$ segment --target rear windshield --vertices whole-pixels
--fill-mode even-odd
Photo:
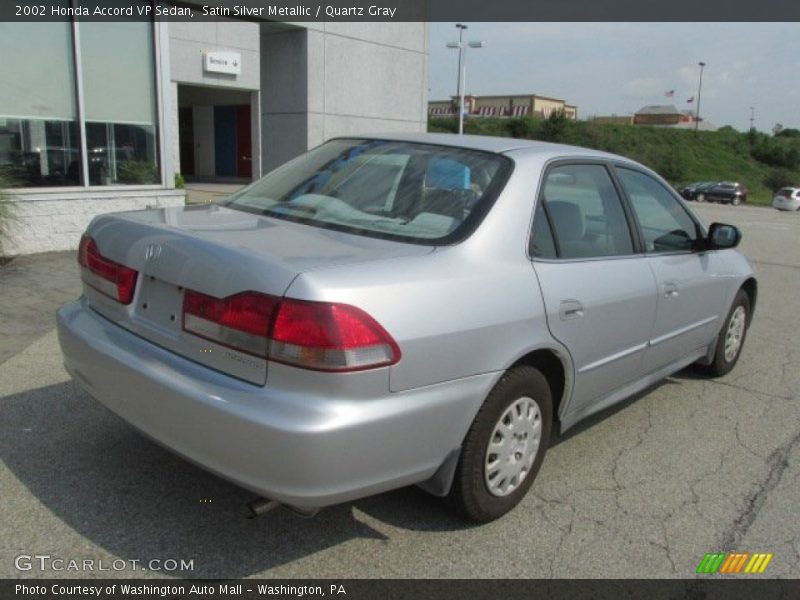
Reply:
[[[508,158],[495,154],[458,148],[386,140],[336,139],[322,145],[275,170],[222,203],[231,208],[329,229],[334,229],[362,235],[425,244],[442,244],[460,241],[475,229],[491,206],[511,173],[512,163]]]

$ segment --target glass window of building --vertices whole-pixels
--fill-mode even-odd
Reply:
[[[153,27],[150,22],[80,22],[79,30],[89,178],[90,185],[139,184],[157,184],[161,180],[158,162],[156,91]]]
[[[74,59],[71,24],[67,22],[6,22],[0,24],[0,120],[0,167],[18,185],[26,187],[81,186],[80,148],[78,130]]]

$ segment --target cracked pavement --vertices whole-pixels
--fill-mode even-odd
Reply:
[[[0,577],[84,576],[92,573],[17,571],[12,563],[18,554],[44,554],[64,558],[141,561],[153,558],[194,560],[194,571],[177,573],[124,570],[94,574],[99,576],[290,577],[638,577],[692,577],[706,551],[774,552],[765,577],[800,577],[800,408],[798,404],[800,341],[796,326],[800,304],[800,214],[786,214],[763,208],[692,205],[705,221],[733,222],[744,230],[742,249],[753,261],[760,277],[757,310],[740,362],[731,374],[718,380],[706,380],[686,370],[555,439],[531,492],[517,509],[499,521],[475,528],[454,519],[441,502],[412,487],[321,511],[317,517],[305,520],[279,510],[252,521],[244,518],[243,506],[253,495],[183,461],[145,439],[71,383],[62,368],[53,327],[15,325],[14,332],[39,335],[0,364],[0,482],[3,504],[0,526]]]

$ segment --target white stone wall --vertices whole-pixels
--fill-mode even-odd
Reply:
[[[8,239],[0,239],[0,256],[10,256],[33,253],[76,249],[82,233],[94,216],[104,213],[142,209],[150,207],[181,206],[185,204],[185,192],[181,190],[152,189],[148,190],[119,190],[46,193],[26,193],[12,196],[14,208]]]
[[[298,29],[261,29],[262,166],[266,172],[308,149],[336,136],[382,132],[424,132],[427,127],[429,40],[428,23],[297,23]]]

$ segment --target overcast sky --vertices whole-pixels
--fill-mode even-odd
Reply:
[[[483,40],[485,48],[468,50],[466,92],[478,95],[533,93],[560,98],[578,106],[579,119],[592,115],[631,114],[646,104],[673,104],[680,109],[695,108],[701,61],[706,62],[703,78],[701,115],[716,126],[731,125],[740,130],[749,128],[750,106],[755,107],[755,127],[769,132],[776,123],[800,129],[800,23],[469,23],[464,40]],[[457,50],[446,49],[445,44],[458,38],[454,23],[431,23],[431,53],[430,99],[443,99],[456,94]],[[663,95],[671,89],[676,93],[671,100]],[[694,95],[695,104],[685,102]]]

